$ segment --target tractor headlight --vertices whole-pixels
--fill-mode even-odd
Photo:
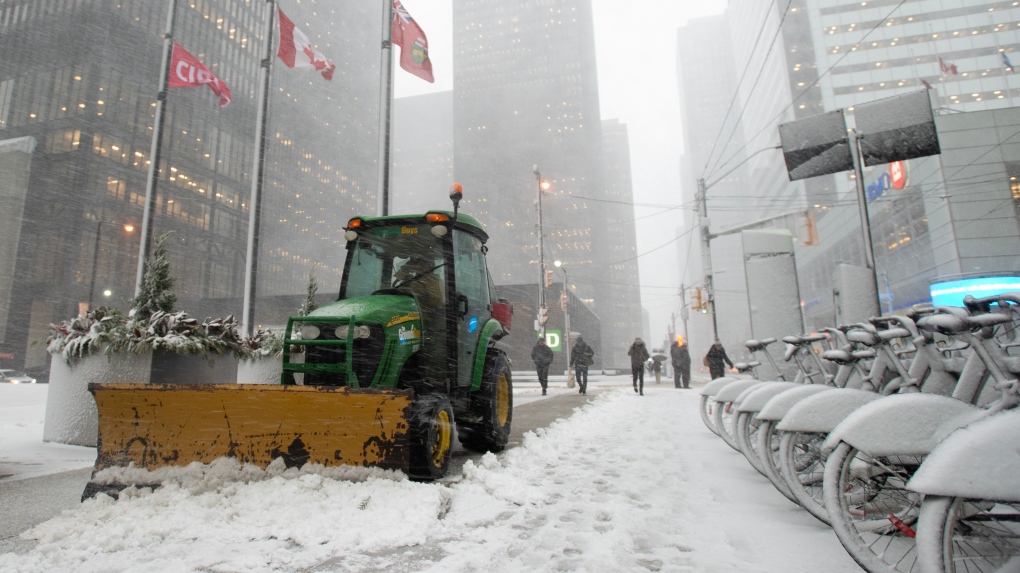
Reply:
[[[306,340],[314,340],[318,338],[320,334],[320,328],[314,325],[306,324],[301,327],[300,330],[301,339]]]
[[[371,337],[371,329],[366,325],[357,325],[354,329],[354,333],[353,337],[356,339],[366,339]],[[349,329],[348,325],[343,325],[336,328],[335,334],[337,339],[343,340],[347,338]]]

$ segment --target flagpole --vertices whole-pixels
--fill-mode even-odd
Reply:
[[[992,33],[995,40],[997,63],[1001,69],[1001,74],[1006,92],[1009,107],[1013,107],[1013,98],[1006,73],[1007,68],[1006,67],[1004,57],[1004,53],[998,38],[998,33],[994,27],[995,23],[991,14],[988,14],[990,26],[992,26]]]
[[[265,128],[267,119],[272,52],[274,19],[276,14],[276,0],[266,0],[269,12],[264,31],[265,43],[259,71],[259,88],[257,104],[256,126],[257,130],[253,161],[251,192],[249,203],[249,218],[242,318],[242,334],[251,336],[253,329],[252,318],[255,298],[261,200],[266,142]]]
[[[159,165],[161,153],[161,143],[163,127],[165,122],[165,106],[168,93],[168,79],[173,50],[173,35],[176,6],[176,0],[169,0],[169,4],[164,37],[161,69],[158,89],[152,139],[150,149],[144,208],[140,235],[140,244],[136,276],[135,297],[139,296],[142,286],[146,260],[149,254],[152,238],[152,222],[155,210],[155,198]]]
[[[377,215],[384,216],[389,214],[390,136],[390,125],[393,90],[392,47],[392,12],[393,4],[392,0],[383,0],[383,23],[381,53],[379,151],[379,186],[377,196]]]

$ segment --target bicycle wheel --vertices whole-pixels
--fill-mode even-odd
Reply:
[[[902,573],[920,571],[915,543],[917,518],[921,503],[921,494],[905,489],[905,485],[924,459],[923,455],[872,456],[841,441],[826,461],[823,484],[825,504],[834,532],[855,561],[869,572],[897,572]]]
[[[921,507],[917,535],[918,559],[923,571],[946,573],[981,572],[1014,572],[1020,569],[1020,504],[937,496],[926,496]]]
[[[755,448],[757,444],[757,434],[762,422],[754,417],[757,412],[739,412],[736,417],[735,426],[735,436],[740,451],[756,471],[765,476],[765,473],[758,458],[758,454]]]
[[[732,410],[733,402],[715,402],[713,418],[717,433],[727,444],[735,450],[740,451],[734,436],[734,429],[733,424],[735,412]]]
[[[709,430],[718,435],[718,431],[715,427],[713,416],[713,412],[715,405],[714,401],[709,396],[703,395],[700,398],[699,412],[704,423]]]
[[[780,465],[780,435],[776,428],[778,421],[770,420],[764,420],[757,431],[757,445],[756,450],[764,474],[782,495],[794,503],[800,504],[790,491],[789,487],[782,476]]]
[[[821,447],[826,437],[824,433],[800,432],[780,432],[779,460],[780,474],[797,503],[813,516],[828,525],[830,521],[823,499],[823,481],[826,456],[822,452]]]

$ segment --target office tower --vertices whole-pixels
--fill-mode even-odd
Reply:
[[[684,287],[696,289],[703,286],[701,230],[697,225],[697,179],[706,178],[708,209],[712,232],[717,232],[748,219],[747,199],[752,187],[741,162],[745,161],[743,126],[739,120],[740,99],[734,100],[738,76],[730,43],[717,38],[730,38],[729,23],[725,15],[691,19],[686,26],[678,30],[677,51],[677,69],[685,153],[681,168],[682,202],[685,228],[691,231],[677,243]],[[747,318],[746,287],[744,279],[742,251],[738,235],[713,239],[712,250],[720,341],[737,356],[750,328]],[[704,356],[713,340],[711,316],[692,311],[687,322],[692,356]],[[685,296],[690,306],[698,291],[690,290]],[[703,299],[707,303],[707,291],[702,291]]]
[[[636,242],[636,222],[632,210],[622,207],[633,202],[629,145],[627,126],[616,120],[604,120],[602,124],[606,200],[617,208],[607,210],[604,228],[599,231],[604,237],[604,257],[608,264],[600,280],[607,294],[600,308],[602,336],[602,364],[608,366],[625,366],[628,362],[626,351],[635,336],[632,332],[635,317],[641,315],[641,297]]]
[[[8,158],[24,176],[6,178],[4,194],[22,213],[0,231],[0,265],[14,280],[0,282],[0,355],[5,366],[43,369],[48,363],[44,341],[49,324],[74,317],[84,305],[126,308],[133,294],[167,1],[102,0],[30,2],[0,1],[0,143],[18,141]],[[375,211],[380,11],[355,1],[323,2],[283,3],[288,15],[337,66],[331,83],[314,73],[282,67],[274,57],[268,120],[256,319],[287,313],[273,308],[272,296],[303,293],[311,269],[316,271],[322,292],[338,288],[344,241],[342,227],[351,214]],[[253,155],[257,80],[268,4],[256,1],[182,0],[177,3],[174,38],[231,88],[234,101],[222,109],[207,87],[169,90],[153,226],[154,236],[173,231],[167,243],[180,308],[198,316],[240,315]]]
[[[451,210],[448,192],[450,185],[454,183],[453,91],[437,93],[394,99],[392,127],[391,213],[423,213],[430,209]],[[472,199],[473,189],[464,189],[465,196]]]
[[[540,277],[537,229],[538,182],[532,168],[535,164],[552,187],[542,196],[546,269],[558,258],[567,266],[578,296],[599,308],[596,268],[605,259],[596,234],[603,226],[603,202],[602,143],[591,4],[589,0],[552,0],[540,3],[507,3],[460,0],[454,1],[454,174],[466,191],[465,207],[484,223],[490,235],[490,267],[497,284],[536,283]]]

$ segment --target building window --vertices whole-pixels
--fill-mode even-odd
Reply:
[[[10,108],[10,104],[13,96],[14,80],[13,79],[0,82],[0,129],[7,127],[7,120]]]

